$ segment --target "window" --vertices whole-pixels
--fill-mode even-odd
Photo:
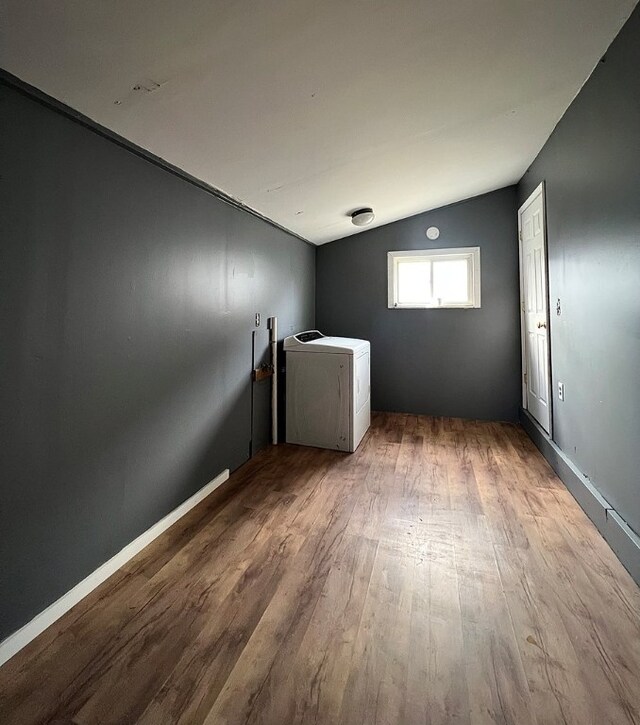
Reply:
[[[401,251],[388,252],[388,308],[480,308],[480,251],[479,247]]]

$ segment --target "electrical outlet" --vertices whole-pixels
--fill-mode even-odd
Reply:
[[[565,399],[565,387],[564,383],[560,382],[558,384],[558,396],[559,400],[564,401]]]
[[[261,321],[261,317],[260,313],[256,313],[255,316],[255,325],[256,327],[260,327]]]

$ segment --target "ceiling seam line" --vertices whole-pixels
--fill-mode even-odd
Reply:
[[[127,151],[196,187],[234,208],[245,212],[279,230],[315,248],[315,244],[283,226],[232,196],[192,175],[180,168],[109,129],[80,112],[10,73],[4,69],[0,67],[0,84],[10,87],[27,97],[121,147]]]

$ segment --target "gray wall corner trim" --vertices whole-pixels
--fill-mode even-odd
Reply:
[[[0,85],[3,84],[61,114],[90,130],[108,139],[131,152],[207,192],[223,202],[252,215],[270,225],[315,248],[311,242],[247,205],[242,201],[207,183],[160,157],[130,141],[71,107],[26,82],[0,67]]]
[[[594,524],[635,581],[640,585],[640,538],[611,506],[590,481],[543,430],[526,410],[520,409],[520,420],[526,432],[578,503]]]

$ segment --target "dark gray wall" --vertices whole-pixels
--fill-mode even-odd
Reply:
[[[640,7],[633,14],[566,113],[519,186],[519,198],[522,203],[541,180],[546,182],[552,369],[554,392],[553,422],[555,442],[592,482],[636,532],[640,532],[640,72]],[[560,402],[555,391],[559,380],[566,384],[565,402]],[[556,299],[561,298],[561,317],[555,314]]]
[[[251,343],[254,313],[279,316],[280,334],[314,325],[315,249],[197,187],[1,83],[0,276],[1,378],[0,638],[12,632],[227,467],[233,470],[246,460],[249,452]]]
[[[319,247],[317,257],[317,325],[325,333],[370,339],[372,348],[372,403],[373,409],[470,418],[516,420],[520,396],[520,357],[518,295],[518,254],[515,186],[412,217]],[[460,247],[481,246],[482,307],[478,309],[399,310],[387,308],[387,251],[396,250]],[[425,230],[432,225],[439,227],[442,235],[434,243],[426,238]]]

